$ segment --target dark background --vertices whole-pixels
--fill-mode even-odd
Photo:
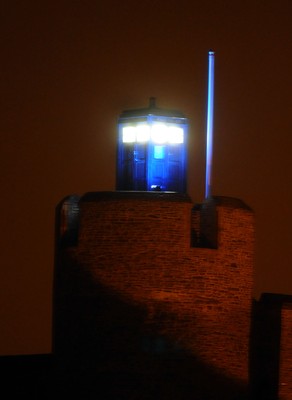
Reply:
[[[202,202],[204,195],[207,65],[209,48],[215,50],[215,109],[213,182],[214,194],[241,198],[255,210],[256,219],[255,298],[263,292],[292,294],[291,266],[292,256],[292,227],[291,94],[291,21],[292,1],[190,0],[150,0],[18,1],[2,0],[1,5],[1,173],[1,186],[0,355],[50,353],[51,347],[52,291],[54,260],[54,214],[57,203],[68,194],[82,194],[88,191],[115,190],[116,120],[122,109],[147,107],[149,96],[155,96],[159,107],[181,110],[190,120],[188,191],[194,202]]]

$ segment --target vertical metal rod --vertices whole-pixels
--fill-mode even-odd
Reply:
[[[211,197],[211,182],[212,166],[213,144],[213,120],[214,98],[214,70],[215,54],[213,51],[209,51],[208,76],[208,88],[207,111],[207,123],[206,146],[206,172],[205,193],[205,197],[207,198]]]

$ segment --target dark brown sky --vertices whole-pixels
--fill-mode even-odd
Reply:
[[[255,0],[251,1],[143,0],[17,1],[3,0],[1,4],[1,189],[0,354],[46,353],[51,350],[51,316],[54,244],[54,210],[58,202],[68,194],[115,189],[115,173],[116,119],[123,109],[147,106],[149,96],[156,96],[159,107],[179,109],[190,118],[190,134],[188,191],[194,202],[202,201],[204,192],[207,59],[209,49],[215,50],[215,147],[213,180],[214,194],[241,198],[255,210],[257,227],[256,241],[255,296],[263,292],[276,292],[292,294],[292,187],[292,167],[291,46],[292,40],[291,23],[292,1]]]

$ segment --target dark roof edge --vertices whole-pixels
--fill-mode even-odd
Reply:
[[[178,111],[174,110],[169,110],[158,108],[144,108],[142,109],[125,110],[120,114],[119,119],[135,117],[145,117],[151,115],[165,117],[170,117],[187,119],[185,115],[182,113]]]
[[[262,293],[259,300],[260,302],[265,303],[281,304],[286,303],[291,303],[292,306],[292,295],[276,293]]]
[[[212,198],[217,206],[224,206],[237,209],[237,208],[241,209],[245,209],[249,211],[253,211],[244,201],[238,198],[229,197],[225,196],[213,196]]]
[[[139,117],[137,116],[143,117],[151,115],[157,116],[161,116],[179,118],[186,118],[184,114],[181,112],[177,110],[172,110],[162,109],[156,106],[156,98],[154,97],[150,97],[149,102],[149,106],[144,108],[138,109],[132,109],[124,110],[121,114],[119,118],[124,118]]]
[[[110,200],[139,200],[160,201],[181,202],[185,202],[192,203],[191,199],[188,194],[175,192],[151,191],[102,191],[98,192],[90,192],[86,193],[81,197],[80,202],[90,202]]]

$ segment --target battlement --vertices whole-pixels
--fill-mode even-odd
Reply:
[[[61,238],[66,232],[66,236],[74,239],[71,244],[74,244],[78,238],[79,232],[79,210],[82,204],[107,201],[116,202],[129,204],[136,201],[143,202],[150,205],[152,201],[157,202],[187,203],[191,204],[191,199],[187,194],[183,193],[170,192],[116,191],[114,192],[90,192],[81,197],[75,195],[69,196],[62,201],[58,207],[58,212],[61,222],[59,220],[60,231],[57,235]],[[202,204],[196,204],[192,209],[190,213],[191,222],[190,241],[191,247],[206,248],[218,248],[218,242],[218,210],[227,209],[231,216],[231,209],[236,213],[240,212],[243,215],[246,210],[246,216],[253,211],[239,199],[218,196],[207,200]],[[171,217],[162,212],[157,212],[161,214],[155,218],[166,222],[171,218],[175,218],[173,212]],[[222,235],[221,246],[228,243]],[[145,214],[146,208],[141,207],[140,212]],[[178,213],[179,207],[175,206]],[[67,244],[70,245],[70,239]],[[230,229],[234,229],[233,225]]]

